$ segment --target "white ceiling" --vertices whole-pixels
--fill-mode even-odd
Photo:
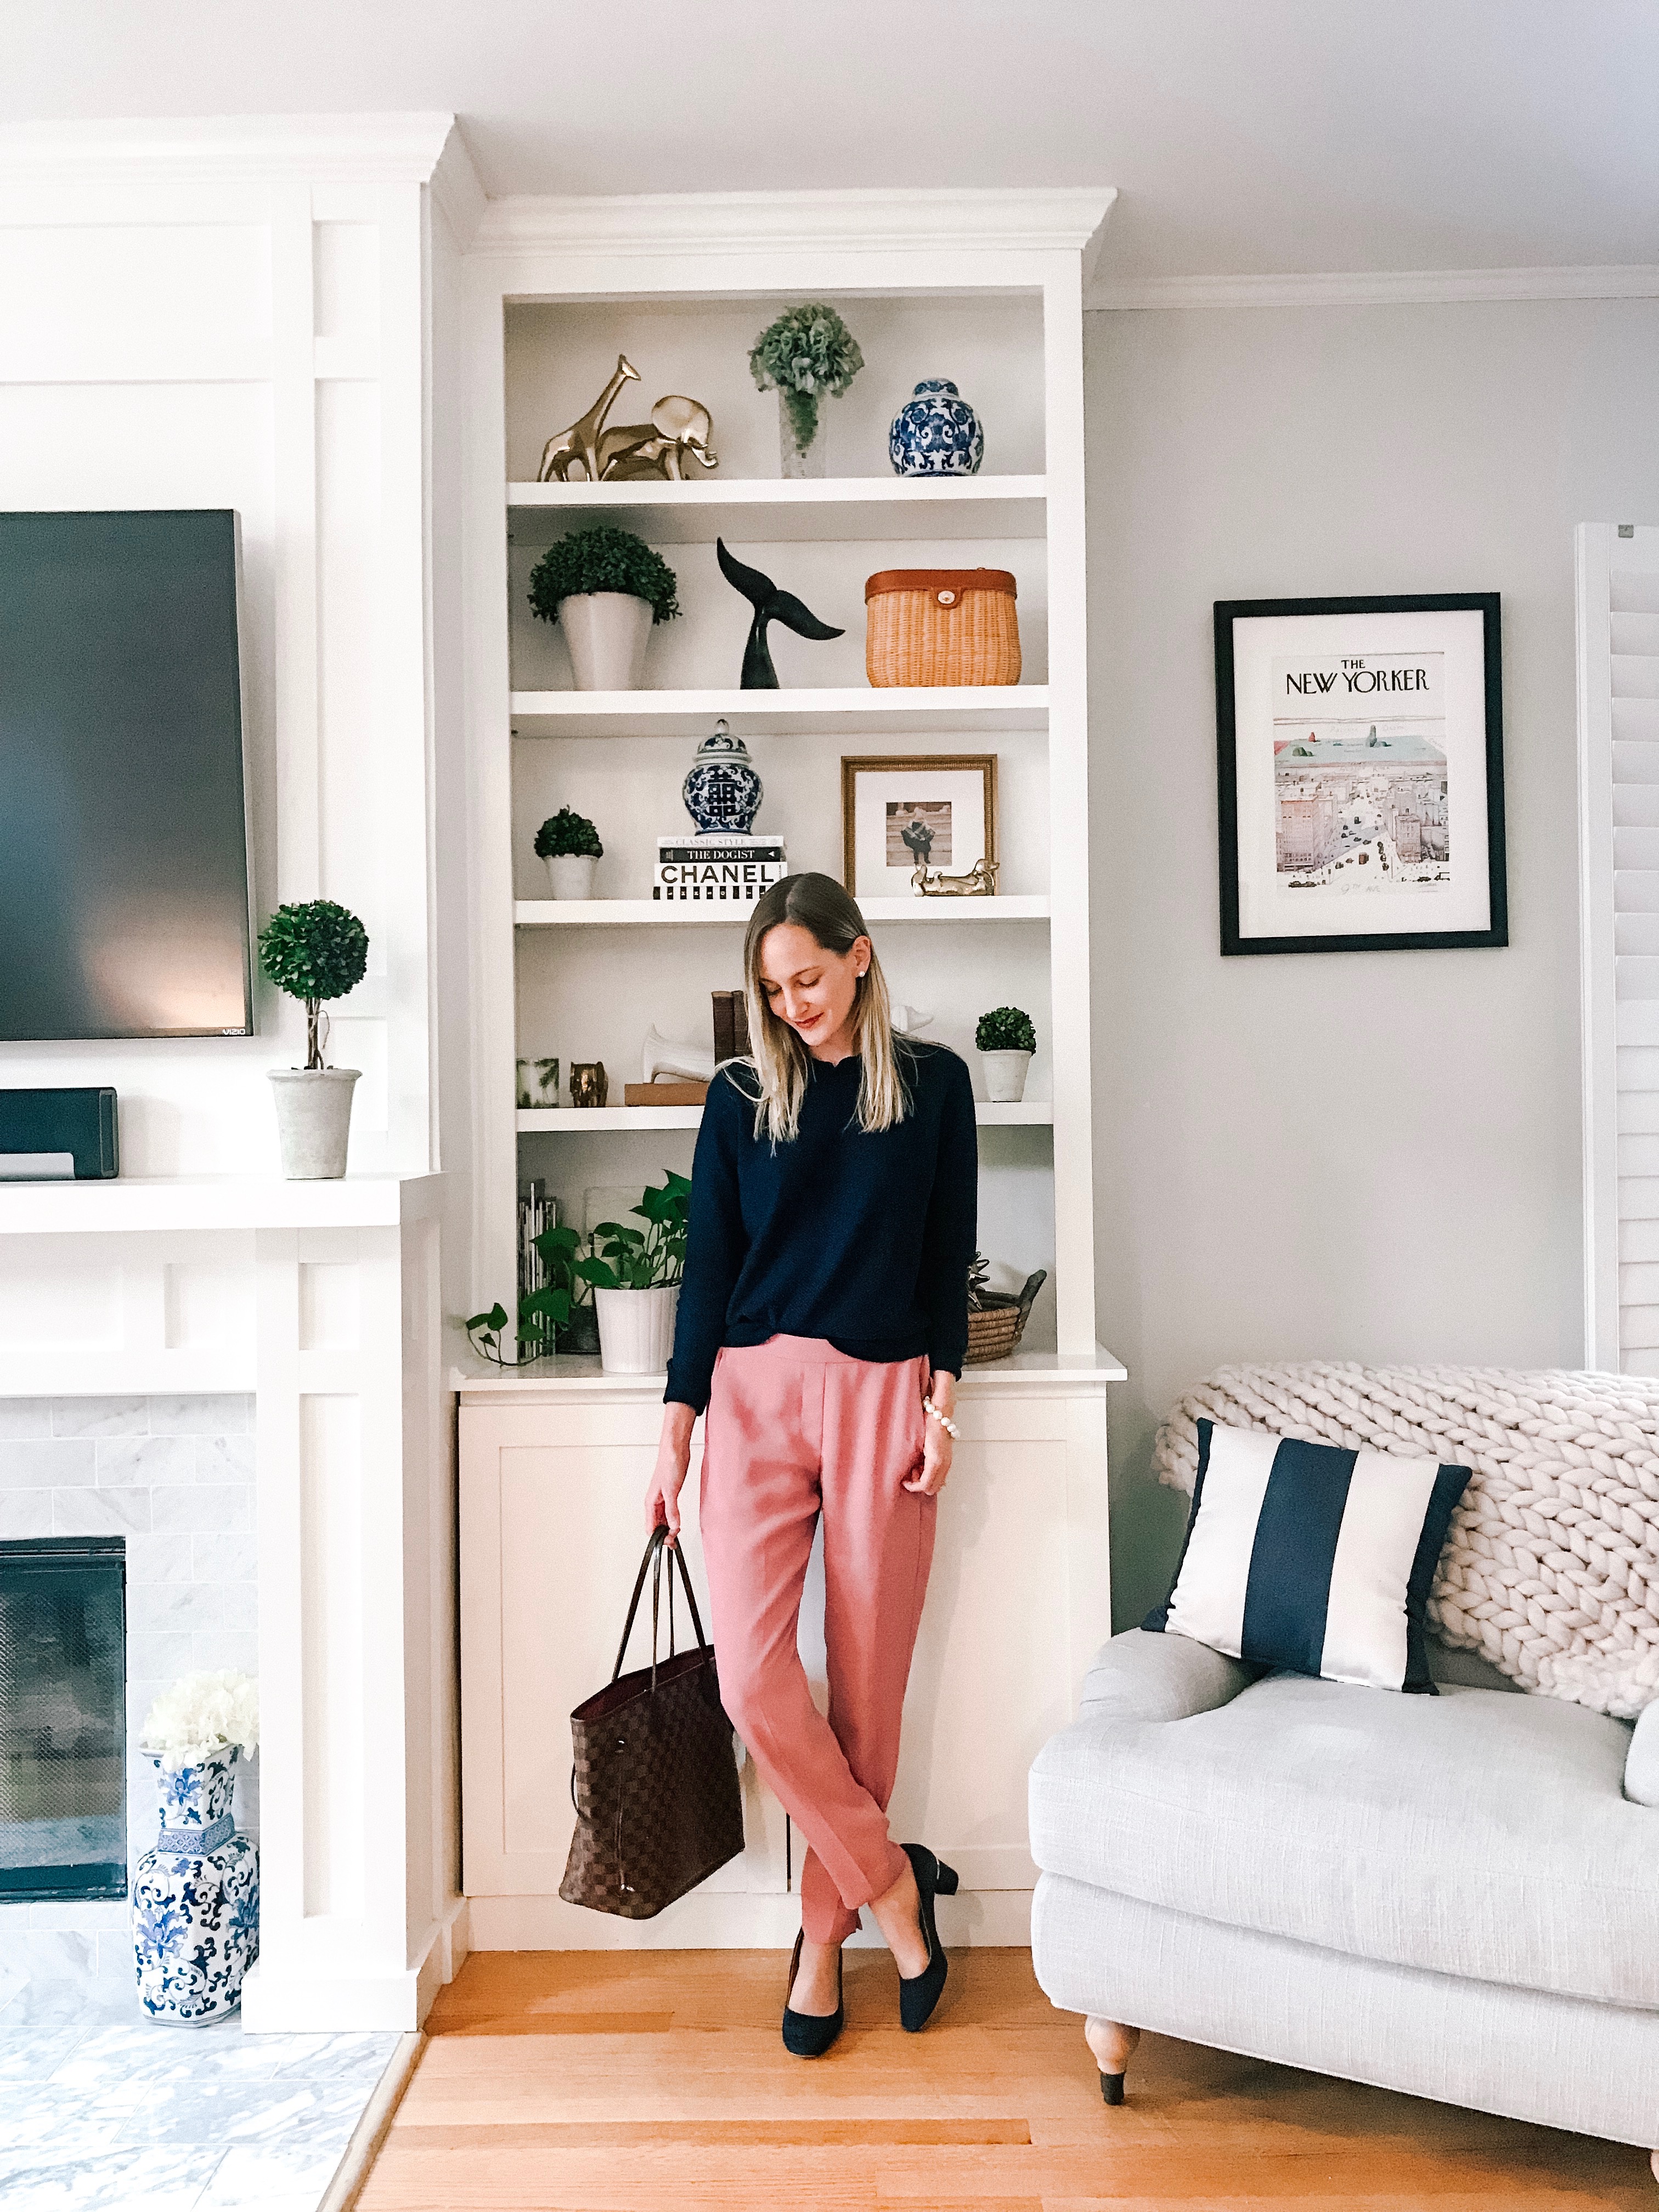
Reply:
[[[5,0],[0,15],[0,120],[410,109],[455,110],[489,192],[605,192],[857,185],[1107,184],[1120,187],[1102,268],[1118,277],[1659,263],[1659,0],[635,0],[617,12],[563,0]]]

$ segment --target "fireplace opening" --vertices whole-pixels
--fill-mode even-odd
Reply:
[[[0,1543],[0,1902],[119,1898],[126,1894],[125,1542],[120,1538],[63,1538]]]

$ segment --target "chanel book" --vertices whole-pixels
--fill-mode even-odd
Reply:
[[[752,905],[762,892],[787,872],[785,844],[778,838],[721,833],[708,836],[659,837],[653,889],[653,900],[675,904],[716,902],[741,907]]]

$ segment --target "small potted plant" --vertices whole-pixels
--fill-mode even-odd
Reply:
[[[843,395],[864,363],[860,349],[836,309],[823,303],[805,303],[781,315],[758,337],[748,357],[757,389],[779,392],[781,472],[785,477],[822,477],[825,473],[823,447],[818,437],[820,400]]]
[[[565,805],[543,823],[536,835],[534,850],[546,862],[554,900],[586,900],[592,898],[595,864],[605,851],[594,823]]]
[[[689,1224],[690,1178],[666,1170],[663,1186],[646,1188],[634,1212],[647,1223],[643,1231],[626,1224],[602,1223],[592,1232],[592,1254],[575,1260],[574,1272],[594,1288],[603,1368],[611,1372],[656,1374],[665,1370],[672,1351]]]
[[[976,1026],[975,1044],[982,1058],[988,1099],[994,1103],[1016,1103],[1022,1099],[1027,1075],[1037,1041],[1031,1018],[1018,1007],[1002,1006],[981,1015]]]
[[[635,690],[641,686],[646,647],[653,626],[678,617],[675,574],[658,553],[631,532],[596,524],[558,540],[544,552],[530,575],[529,601],[537,617],[562,625],[569,653],[578,690]]]
[[[303,1002],[307,1010],[307,1054],[305,1067],[268,1070],[274,1090],[284,1177],[290,1179],[333,1179],[344,1176],[353,1091],[361,1071],[325,1066],[319,1024],[322,1005],[352,990],[365,974],[368,939],[363,924],[353,913],[330,900],[280,906],[260,933],[258,946],[264,974],[282,992]]]

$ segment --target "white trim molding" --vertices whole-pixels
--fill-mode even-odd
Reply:
[[[551,250],[566,255],[735,254],[813,249],[916,252],[973,246],[1016,252],[1071,251],[1083,253],[1085,279],[1117,192],[1103,186],[1025,190],[846,191],[598,197],[509,196],[489,200],[472,244],[476,252]]]
[[[1202,307],[1367,306],[1523,301],[1573,301],[1659,297],[1659,264],[1410,271],[1376,271],[1173,276],[1135,280],[1106,276],[1097,282],[1085,299],[1091,311],[1162,310]]]
[[[12,125],[0,130],[0,181],[39,184],[54,177],[75,183],[291,177],[309,181],[425,182],[431,177],[457,125],[449,112],[423,112],[41,122]]]

